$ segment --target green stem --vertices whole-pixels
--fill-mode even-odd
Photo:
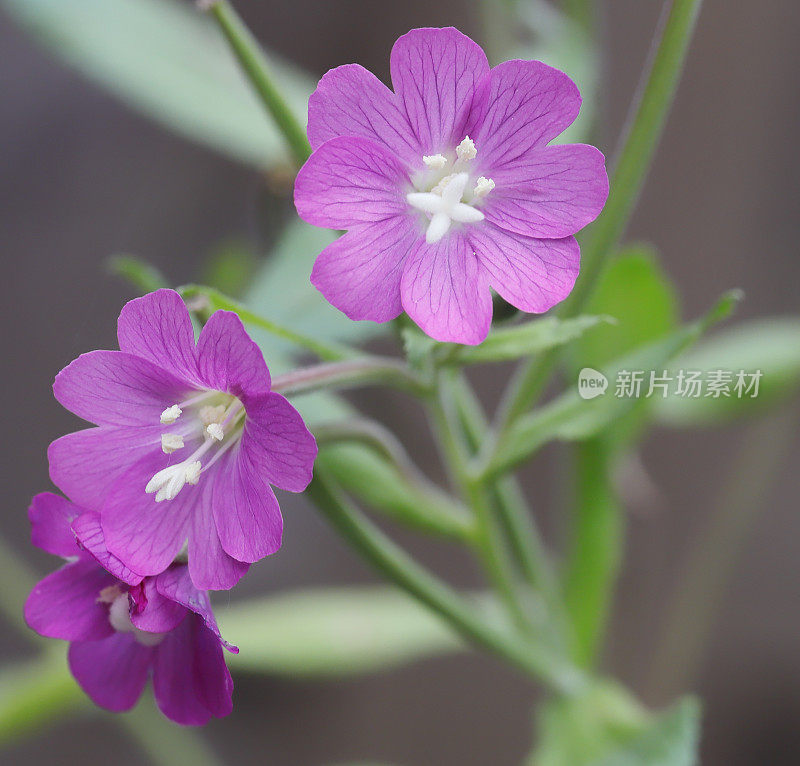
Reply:
[[[480,619],[473,605],[418,564],[340,496],[324,470],[317,469],[308,490],[313,501],[345,540],[380,573],[439,615],[461,635],[474,644],[498,656],[543,682],[552,690],[561,694],[573,694],[583,688],[586,682],[584,675],[560,656],[547,648],[496,628]]]
[[[207,0],[203,4],[218,24],[252,86],[283,135],[297,165],[302,165],[311,154],[311,147],[303,127],[285,100],[272,78],[268,61],[264,55],[259,44],[233,8],[226,0]]]
[[[190,284],[179,287],[178,291],[185,300],[196,302],[195,310],[205,310],[211,313],[217,310],[225,310],[235,312],[243,322],[267,331],[273,335],[312,353],[323,361],[335,362],[351,358],[359,352],[346,346],[329,343],[324,343],[283,326],[250,310],[243,304],[212,288],[201,285]]]
[[[310,393],[325,389],[340,389],[379,384],[390,386],[407,392],[415,396],[426,397],[430,392],[428,386],[401,361],[388,357],[368,357],[318,365],[298,369],[275,378],[272,382],[272,390],[288,396]]]

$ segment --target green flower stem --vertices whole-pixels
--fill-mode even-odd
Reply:
[[[297,165],[303,165],[312,152],[305,130],[283,97],[279,89],[273,81],[269,64],[258,43],[231,5],[225,0],[205,0],[201,3],[216,21],[219,26],[252,86],[283,135]]]
[[[462,636],[477,646],[494,654],[543,682],[553,691],[567,695],[575,694],[585,687],[587,680],[583,673],[562,657],[547,648],[495,627],[483,621],[472,604],[418,564],[340,496],[324,469],[318,469],[307,491],[322,513],[349,544],[379,572],[440,616]]]
[[[324,343],[285,327],[248,309],[245,305],[212,288],[201,285],[190,284],[179,287],[178,291],[184,299],[195,304],[195,310],[202,310],[212,313],[217,310],[227,310],[236,313],[243,322],[264,330],[313,354],[323,361],[333,362],[352,358],[360,353],[355,349],[339,344]]]
[[[643,185],[675,94],[702,0],[675,0],[664,6],[662,33],[655,36],[651,61],[631,106],[629,119],[620,141],[620,149],[611,175],[610,194],[604,210],[582,239],[581,271],[573,292],[557,311],[562,316],[577,315],[591,293],[604,262],[610,256],[623,233]],[[560,355],[556,352],[546,352],[520,365],[505,396],[500,411],[498,438],[502,438],[510,423],[530,407],[546,385]]]
[[[272,389],[287,396],[311,393],[325,389],[340,389],[379,384],[390,386],[407,392],[415,396],[424,397],[430,393],[429,386],[402,362],[391,357],[364,356],[363,358],[317,365],[296,370],[277,377],[272,382]]]

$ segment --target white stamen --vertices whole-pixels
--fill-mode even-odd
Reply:
[[[441,154],[437,154],[435,155],[427,155],[422,158],[425,165],[436,170],[442,170],[447,164],[447,158]]]
[[[182,413],[182,409],[176,403],[163,411],[160,417],[160,422],[165,425],[172,424],[179,418]]]
[[[477,155],[477,150],[474,143],[467,135],[456,148],[456,153],[459,161],[468,161],[474,159]]]
[[[214,439],[221,442],[224,438],[224,431],[221,425],[217,422],[213,422],[206,427],[206,431],[209,436]]]
[[[470,176],[466,173],[452,175],[441,191],[441,195],[431,192],[415,192],[407,194],[407,200],[411,206],[426,213],[432,214],[426,233],[426,243],[431,244],[438,242],[448,231],[453,221],[464,223],[475,223],[484,219],[484,213],[461,201]]]
[[[184,440],[182,435],[166,433],[161,435],[161,444],[162,450],[166,455],[184,447]]]
[[[218,405],[214,406],[204,406],[199,410],[199,414],[201,421],[204,425],[209,425],[212,423],[220,423],[225,414],[227,408],[223,405]]]
[[[482,198],[487,196],[495,187],[495,183],[492,179],[482,176],[478,178],[473,194],[477,198]]]

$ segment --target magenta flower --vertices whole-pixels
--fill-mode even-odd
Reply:
[[[193,587],[186,565],[175,564],[157,577],[143,578],[133,573],[106,551],[98,514],[81,509],[56,494],[42,493],[34,498],[29,510],[33,544],[69,562],[37,584],[25,604],[25,620],[40,635],[71,641],[68,656],[71,672],[89,697],[101,707],[117,712],[131,709],[140,696],[150,676],[158,706],[167,717],[183,725],[202,725],[213,717],[224,717],[232,711],[232,679],[224,661],[222,646],[239,652],[222,641],[206,594]]]
[[[95,351],[81,356],[59,373],[53,387],[58,402],[98,427],[63,436],[49,446],[51,478],[76,504],[99,511],[107,549],[140,576],[152,576],[164,571],[188,543],[188,564],[192,582],[201,590],[231,588],[251,564],[280,548],[283,522],[271,485],[298,493],[309,483],[317,446],[298,413],[282,396],[270,391],[270,375],[259,348],[247,335],[237,315],[222,310],[211,315],[196,343],[189,314],[177,292],[163,289],[127,303],[118,321],[119,351]]]
[[[355,64],[338,67],[324,75],[309,103],[308,135],[314,152],[298,175],[294,197],[300,216],[311,224],[348,231],[319,255],[310,278],[326,299],[353,319],[384,322],[405,311],[427,333],[437,340],[476,344],[485,338],[492,318],[491,289],[525,312],[543,313],[570,293],[578,273],[579,249],[572,235],[599,215],[609,191],[602,153],[588,145],[548,145],[576,119],[582,99],[568,76],[538,61],[509,61],[491,69],[482,48],[455,29],[414,29],[396,42],[391,54],[392,92],[367,70]]]

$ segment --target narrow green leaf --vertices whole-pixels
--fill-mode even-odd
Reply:
[[[588,330],[604,323],[614,323],[614,319],[608,316],[595,316],[586,315],[563,320],[553,316],[527,322],[511,327],[493,330],[483,343],[477,346],[458,346],[447,360],[461,364],[467,364],[511,360],[534,354],[563,345],[581,336]]]
[[[678,370],[696,370],[705,373],[718,370],[730,372],[734,378],[729,396],[711,397],[703,395],[696,397],[671,396],[654,403],[654,414],[661,423],[676,427],[710,425],[739,417],[760,414],[784,401],[800,389],[800,317],[771,317],[743,323],[725,330],[699,343],[697,347],[676,358],[670,373],[674,376]],[[742,371],[751,374],[762,371],[756,398],[744,393],[740,398],[735,391],[736,374]]]
[[[167,279],[160,271],[150,264],[136,256],[119,254],[111,257],[107,260],[107,268],[113,274],[124,279],[142,293],[148,293],[169,286]]]
[[[297,676],[324,676],[333,677],[374,671],[412,661],[419,658],[462,650],[464,644],[436,617],[400,591],[387,587],[344,587],[312,590],[249,600],[216,609],[223,635],[241,648],[240,654],[229,658],[232,669],[242,671]]]
[[[170,0],[2,0],[2,5],[25,28],[61,58],[135,108],[180,134],[208,145],[236,159],[268,168],[287,163],[288,155],[283,139],[244,77],[215,25],[191,4]],[[307,100],[314,88],[313,78],[271,56],[271,68],[297,118],[305,125]]]

